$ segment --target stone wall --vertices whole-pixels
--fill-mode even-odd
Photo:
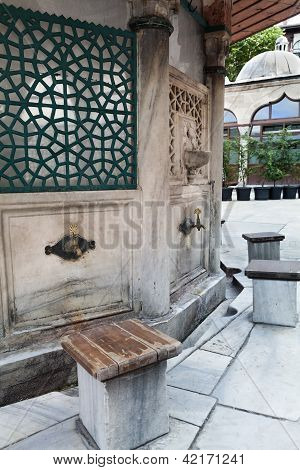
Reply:
[[[237,118],[237,122],[239,126],[246,126],[240,128],[240,133],[245,132],[250,130],[250,123],[255,112],[261,107],[265,106],[271,102],[276,102],[283,98],[284,94],[288,97],[294,100],[300,100],[300,76],[286,78],[261,80],[256,80],[252,82],[242,83],[234,83],[226,85],[225,90],[225,109],[232,111]],[[273,182],[266,182],[261,175],[262,171],[259,164],[248,165],[253,168],[253,172],[248,178],[248,184],[273,184]],[[287,184],[299,183],[298,178],[288,177],[277,182],[277,184]],[[230,184],[237,184],[237,178],[230,181]],[[237,175],[236,168],[232,165],[235,176]]]
[[[237,118],[238,125],[248,125],[251,121],[254,112],[260,107],[266,105],[270,102],[279,100],[285,94],[292,99],[296,100],[300,100],[300,77],[291,77],[289,78],[273,79],[254,81],[250,83],[228,84],[225,88],[225,108],[233,112]]]
[[[130,5],[127,1],[121,0],[85,0],[83,5],[82,0],[63,0],[59,1],[55,0],[9,0],[6,4],[26,9],[30,9],[44,13],[55,14],[59,16],[63,14],[66,18],[70,17],[84,21],[92,22],[98,24],[110,26],[118,28],[126,29],[128,21],[130,17]]]
[[[203,69],[205,64],[204,45],[204,34],[201,28],[191,16],[188,12],[181,8],[178,14],[174,14],[171,18],[171,21],[174,28],[174,31],[170,38],[170,65],[176,68],[187,75],[190,78],[200,83],[204,83],[204,76]]]

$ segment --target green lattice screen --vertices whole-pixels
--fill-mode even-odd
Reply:
[[[58,191],[107,189],[136,187],[136,49],[134,33],[12,7],[0,4],[0,192]]]

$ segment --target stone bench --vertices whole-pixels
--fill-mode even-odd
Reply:
[[[259,323],[265,323],[269,324],[295,327],[298,321],[299,315],[299,297],[300,265],[300,261],[260,260],[252,260],[246,269],[245,274],[248,278],[253,279],[253,321]]]
[[[92,437],[100,449],[134,449],[160,436],[169,432],[169,419],[166,388],[166,360],[179,354],[182,349],[181,343],[136,320],[126,320],[121,322],[84,331],[62,338],[62,345],[65,351],[73,357],[77,363],[78,373],[80,418],[81,423]]]
[[[253,259],[272,260],[280,260],[280,242],[285,239],[284,235],[273,232],[263,232],[261,233],[255,233],[243,234],[242,237],[247,240],[248,248],[248,259],[250,263]]]

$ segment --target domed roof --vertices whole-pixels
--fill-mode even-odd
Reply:
[[[299,57],[290,52],[279,50],[267,51],[256,56],[246,63],[240,72],[235,82],[258,80],[257,79],[277,77],[300,74],[300,61]]]

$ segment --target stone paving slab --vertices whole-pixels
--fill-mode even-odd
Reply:
[[[217,384],[232,359],[233,358],[201,350],[197,350],[180,364],[167,373],[167,381],[168,385],[198,393],[209,395]]]
[[[193,449],[202,450],[222,449],[231,450],[292,450],[299,449],[299,441],[297,442],[287,426],[287,422],[267,417],[221,406],[217,406],[205,426],[200,432],[198,437],[193,445]],[[299,426],[298,435],[298,439],[300,436],[300,427],[298,423],[294,426]]]
[[[2,449],[10,444],[11,444],[25,438],[27,434],[18,432],[14,427],[12,430],[10,426],[5,424],[6,425],[1,425],[0,430],[0,449]]]
[[[299,448],[300,450],[300,421],[295,422],[287,421],[283,421],[283,425],[286,431],[287,431],[291,438],[294,442],[298,450]]]
[[[15,407],[10,406],[4,408],[10,408],[8,409],[0,409],[0,448],[6,447],[8,445],[46,428],[58,422],[54,419],[37,416],[33,413],[29,412],[21,412]]]
[[[284,227],[281,232],[287,237],[281,244],[281,248],[282,258],[287,259],[293,259],[300,260],[300,239],[299,235],[300,231],[300,222],[292,221],[294,222],[289,224]]]
[[[300,324],[297,328],[263,325],[256,325],[252,331],[246,345],[215,389],[213,395],[219,399],[219,403],[241,409],[295,421],[299,419],[300,413]]]
[[[200,427],[203,425],[216,403],[216,399],[205,395],[202,395],[185,390],[168,386],[168,403],[170,415],[172,417]]]
[[[0,449],[19,440],[43,430],[62,421],[78,414],[78,410],[79,402],[77,397],[68,396],[58,392],[53,392],[46,395],[10,405],[0,408]]]
[[[243,312],[250,307],[252,307],[253,301],[253,295],[252,282],[250,287],[244,287],[242,291],[239,294],[230,304],[228,308],[227,313],[229,315],[234,315],[237,313],[241,313]]]
[[[174,419],[170,418],[170,432],[167,434],[139,448],[139,450],[188,450],[192,444],[199,430],[199,427]]]
[[[228,315],[228,308],[232,301],[232,298],[223,302],[216,308],[214,312],[207,317],[193,332],[183,343],[183,348],[188,348],[193,347],[195,350],[200,347],[223,328],[231,322],[238,316],[239,312],[233,315]]]
[[[245,202],[240,203],[239,201],[229,202],[223,202],[222,205],[223,212],[222,217],[226,219],[226,223],[229,221],[236,221],[248,223],[261,223],[262,220],[264,224],[274,225],[274,221],[279,221],[283,225],[295,222],[295,214],[299,214],[299,200],[281,200],[253,201]],[[265,232],[269,230],[261,230]]]
[[[247,311],[243,313],[213,338],[209,341],[203,345],[201,349],[204,350],[228,356],[235,357],[249,335],[253,327],[252,316],[252,311],[247,310]]]
[[[25,412],[29,411],[34,414],[38,416],[54,419],[57,423],[58,422],[65,420],[78,414],[79,400],[78,396],[69,396],[63,393],[59,392],[53,392],[46,395],[24,401],[10,406],[18,408],[21,412]]]
[[[241,244],[247,249],[247,242],[242,237],[243,234],[251,233],[272,232],[276,233],[283,229],[285,225],[284,223],[269,223],[256,221],[234,220],[233,221],[232,216],[230,213],[230,220],[226,222],[226,227],[231,236],[236,237],[241,237]]]
[[[76,430],[76,418],[66,420],[40,432],[12,445],[7,449],[11,450],[86,450],[87,448],[84,441],[81,436]]]
[[[183,349],[182,353],[178,356],[174,358],[168,360],[167,370],[171,370],[189,356],[206,342],[215,335],[225,326],[231,322],[238,314],[231,316],[227,315],[228,306],[229,306],[232,300],[225,300],[215,309],[213,313],[208,316],[193,332],[183,343]]]

